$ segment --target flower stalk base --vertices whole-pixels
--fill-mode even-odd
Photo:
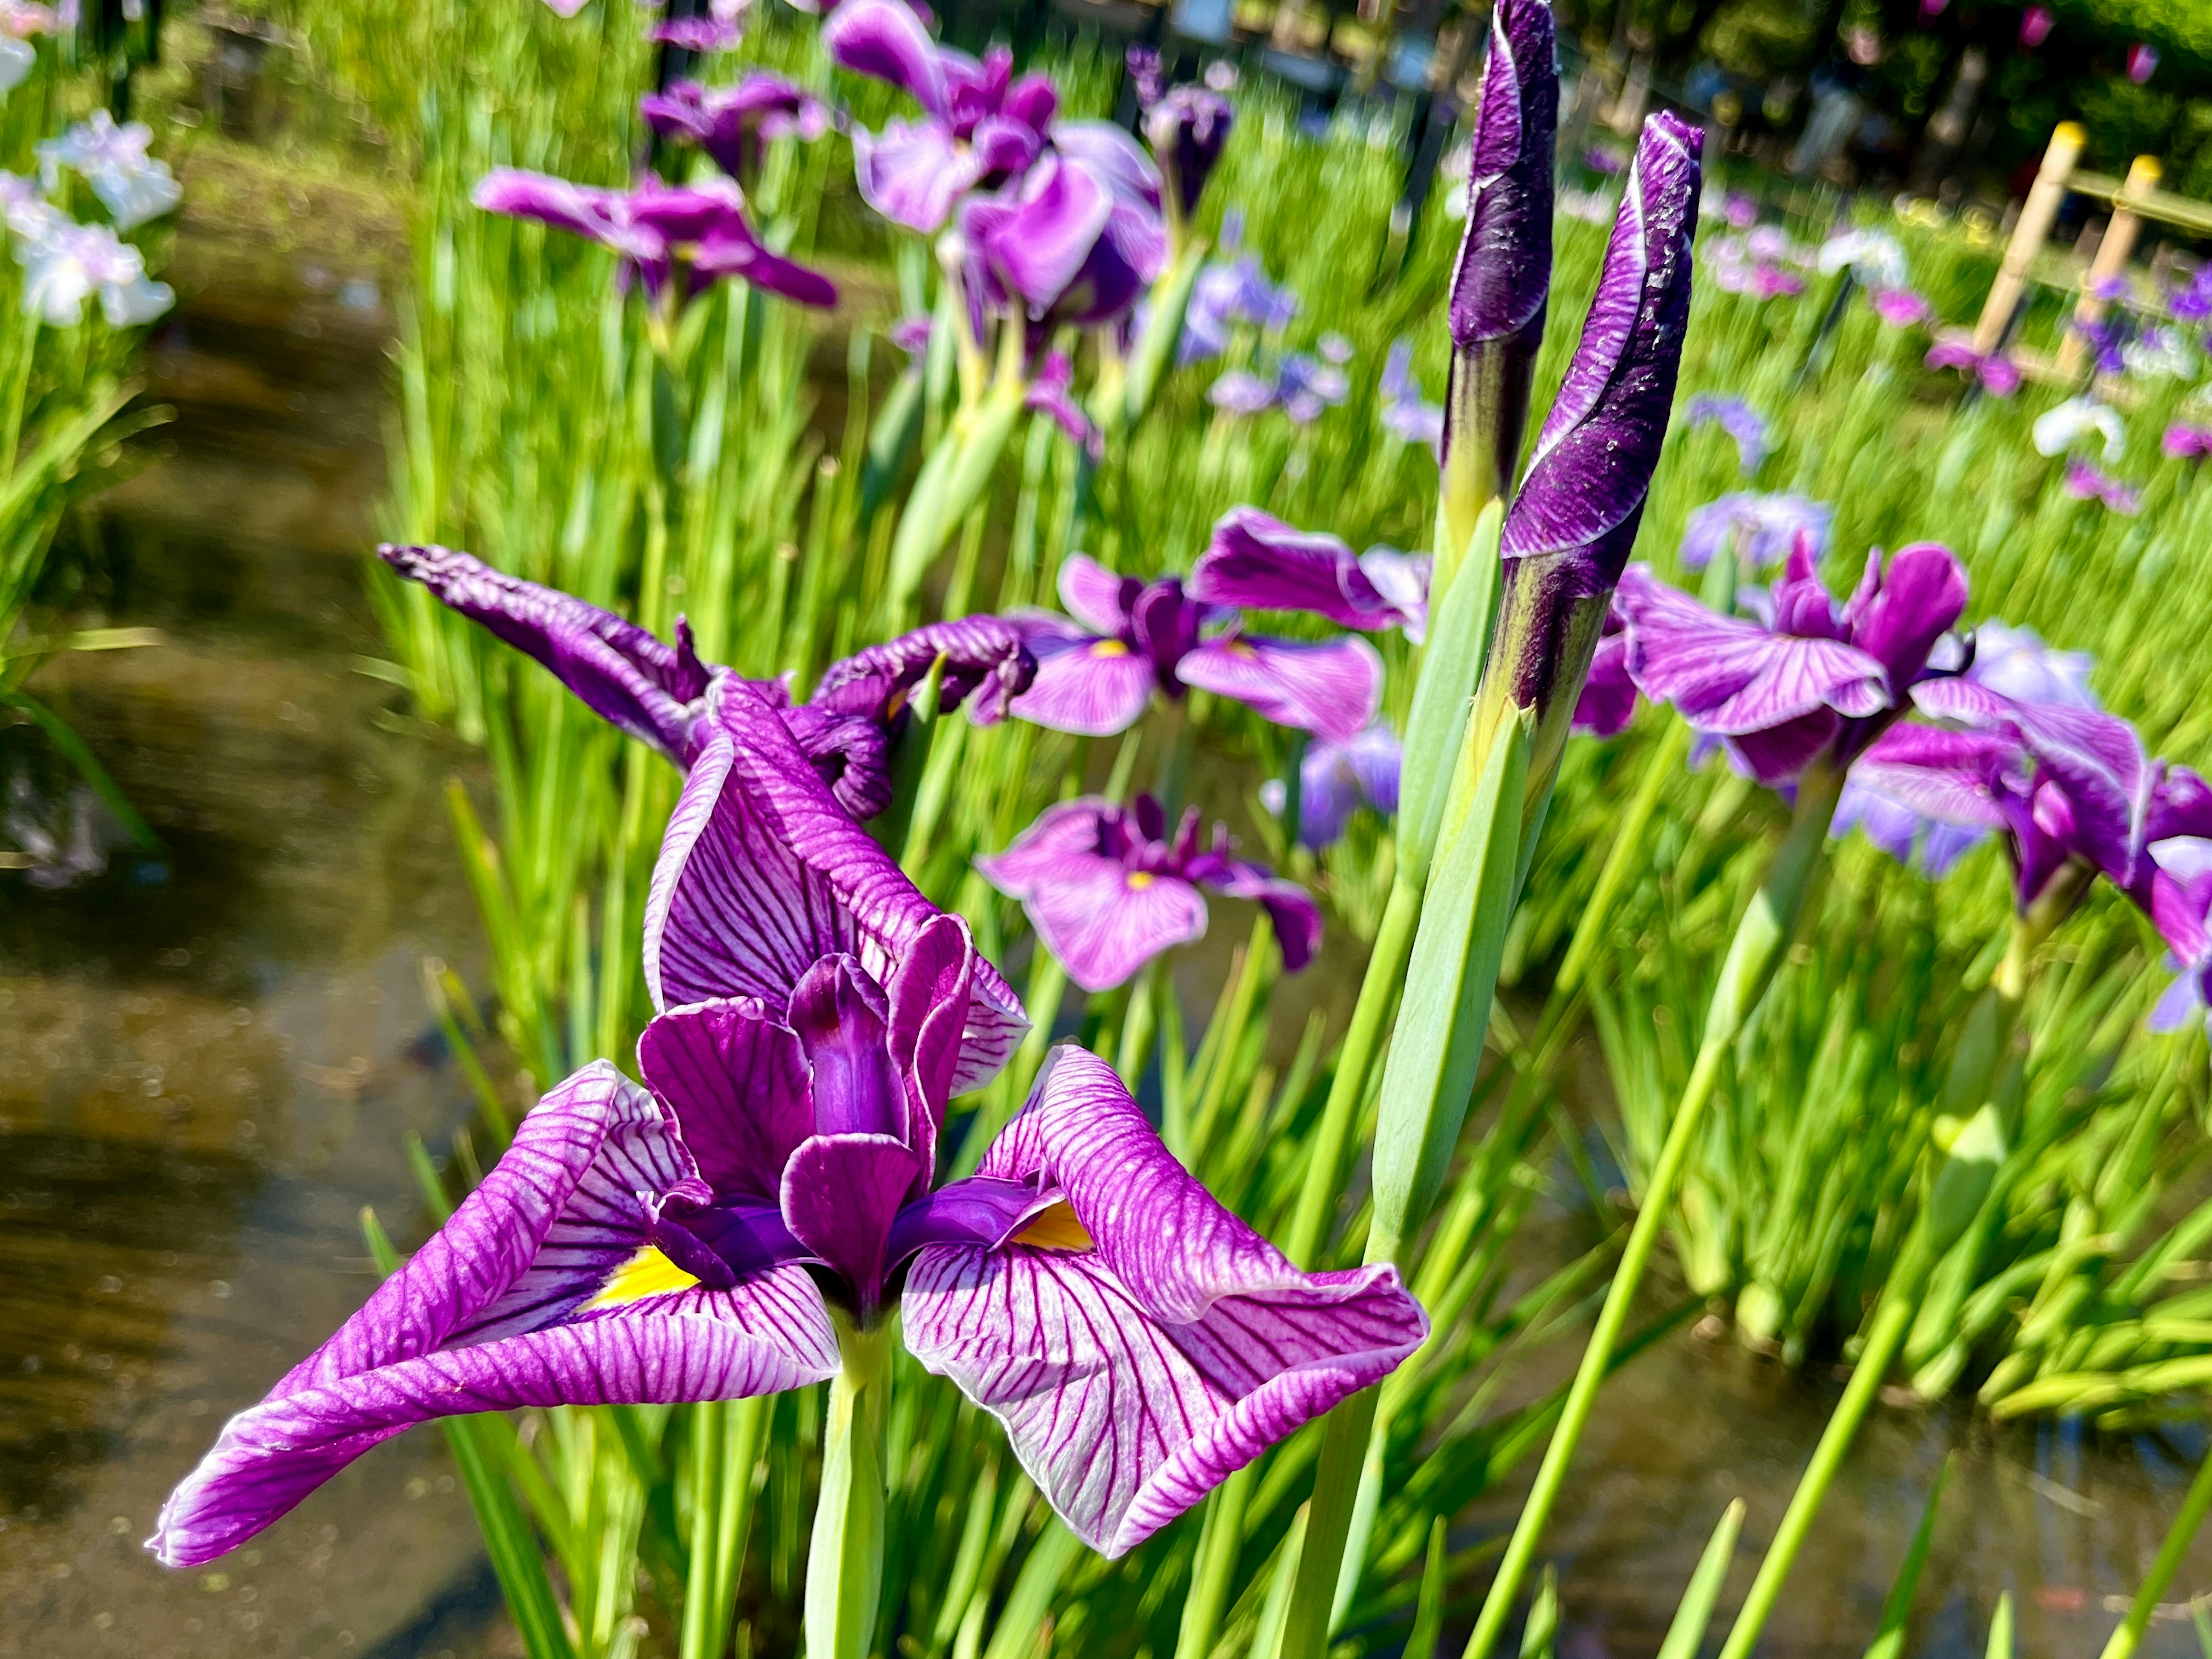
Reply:
[[[889,1320],[864,1329],[834,1314],[843,1366],[830,1385],[820,1489],[810,1547],[804,1606],[805,1646],[809,1659],[866,1659],[873,1633],[881,1587],[886,1497],[884,1450],[891,1375],[892,1327]]]

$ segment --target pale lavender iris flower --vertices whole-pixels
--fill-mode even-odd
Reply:
[[[1231,260],[1216,260],[1208,264],[1195,281],[1177,347],[1177,362],[1187,365],[1220,355],[1229,348],[1234,328],[1241,323],[1265,330],[1281,330],[1296,316],[1297,301],[1286,289],[1272,287],[1257,257],[1248,252]]]
[[[1297,840],[1317,852],[1342,837],[1355,811],[1364,805],[1388,817],[1398,808],[1403,748],[1386,721],[1378,721],[1359,735],[1346,742],[1316,739],[1308,744],[1300,762],[1300,795]],[[1271,812],[1280,815],[1288,805],[1285,781],[1275,777],[1262,783],[1260,793],[1262,804]]]
[[[1193,568],[1188,591],[1200,603],[1251,609],[1308,611],[1343,626],[1372,632],[1398,627],[1417,645],[1425,638],[1430,559],[1380,545],[1360,556],[1333,534],[1298,530],[1255,507],[1240,505],[1217,521],[1208,545]]]
[[[878,135],[856,126],[853,135],[857,179],[864,201],[884,217],[927,234],[944,228],[963,195],[1016,181],[1044,154],[1058,105],[1058,93],[1046,75],[1011,76],[1012,53],[996,46],[981,60],[934,42],[914,11],[899,0],[846,0],[822,27],[822,41],[833,63],[903,89],[922,107],[921,120],[890,120]]]
[[[1305,890],[1258,865],[1233,858],[1224,829],[1217,824],[1212,844],[1201,845],[1200,813],[1189,808],[1171,836],[1158,799],[1142,793],[1126,809],[1100,797],[1082,798],[1050,805],[1001,854],[976,859],[976,866],[998,890],[1021,902],[1040,940],[1083,990],[1097,994],[1120,986],[1162,951],[1202,938],[1207,924],[1206,890],[1257,902],[1267,911],[1289,971],[1304,968],[1316,951],[1322,929],[1319,909]]]
[[[324,1346],[236,1418],[165,1504],[149,1547],[168,1565],[197,1565],[252,1537],[362,1452],[414,1424],[449,1414],[562,1404],[690,1402],[763,1395],[823,1381],[840,1367],[833,1312],[865,1327],[897,1305],[907,1350],[1000,1419],[1024,1468],[1077,1535],[1109,1556],[1126,1553],[1272,1443],[1395,1367],[1426,1336],[1426,1318],[1388,1266],[1305,1275],[1220,1206],[1170,1156],[1109,1066],[1078,1049],[1061,1049],[972,1178],[937,1185],[934,1160],[947,1100],[989,1079],[1026,1029],[1019,1006],[958,918],[938,912],[828,796],[767,702],[734,678],[718,685],[708,737],[672,816],[647,902],[645,967],[658,1014],[639,1042],[640,1087],[600,1060],[567,1080],[526,1116],[508,1152],[449,1221]]]
[[[1737,447],[1741,470],[1747,474],[1756,474],[1771,448],[1771,428],[1765,418],[1743,399],[1713,394],[1700,394],[1689,398],[1685,409],[1686,420],[1692,429],[1708,423],[1717,425]]]
[[[1731,553],[1741,570],[1765,569],[1784,560],[1802,537],[1816,561],[1825,552],[1833,519],[1832,505],[1799,495],[1780,493],[1736,492],[1723,496],[1689,514],[1678,556],[1686,568],[1702,569],[1723,551]]]
[[[826,308],[836,306],[838,291],[827,277],[769,250],[745,220],[743,191],[731,180],[673,188],[649,177],[629,191],[586,185],[541,173],[502,167],[485,175],[471,195],[476,205],[488,211],[538,221],[610,246],[622,257],[624,278],[635,275],[654,300],[671,290],[684,298],[720,276],[734,276],[801,304]]]
[[[1422,387],[1412,371],[1411,342],[1402,338],[1394,342],[1387,356],[1380,383],[1381,403],[1377,416],[1383,428],[1402,441],[1437,451],[1442,440],[1446,414],[1443,405],[1426,402]]]
[[[1931,672],[1931,657],[1965,607],[1966,580],[1954,556],[1936,544],[1916,544],[1884,561],[1872,553],[1857,589],[1839,606],[1820,580],[1807,548],[1792,550],[1782,580],[1765,598],[1763,619],[1719,615],[1638,565],[1626,573],[1616,601],[1626,628],[1626,666],[1644,696],[1672,703],[1694,730],[1721,743],[1741,770],[1769,787],[1788,785],[1814,764],[1844,769],[1911,704],[1916,686]]]
[[[441,601],[545,666],[601,718],[687,768],[696,762],[710,726],[708,713],[711,689],[732,672],[700,660],[687,623],[679,617],[672,646],[621,617],[561,592],[502,573],[464,553],[434,546],[385,544],[379,555],[398,574],[424,584]],[[757,692],[780,707],[796,741],[848,811],[863,819],[884,811],[891,799],[890,747],[908,718],[906,702],[941,653],[940,711],[966,704],[971,722],[988,726],[1004,717],[1014,696],[1030,684],[1036,665],[1012,625],[994,617],[978,616],[933,623],[836,662],[823,672],[809,702],[794,705],[781,681],[750,682]]]
[[[732,179],[748,182],[756,176],[765,143],[789,137],[810,143],[827,132],[830,118],[825,104],[781,76],[754,70],[732,86],[708,88],[692,80],[683,80],[640,100],[641,113],[649,127],[663,138],[685,140],[699,148]],[[685,19],[684,22],[709,23],[712,19]]]
[[[1242,702],[1275,723],[1340,738],[1356,735],[1372,721],[1379,702],[1382,665],[1372,646],[1352,637],[1316,643],[1247,635],[1234,611],[1193,599],[1176,576],[1146,582],[1111,572],[1080,553],[1062,562],[1057,589],[1069,616],[1030,610],[1011,617],[1036,662],[1035,680],[1011,705],[1014,714],[1052,729],[1084,735],[1108,735],[1125,730],[1144,714],[1155,694],[1176,701],[1191,687]]]

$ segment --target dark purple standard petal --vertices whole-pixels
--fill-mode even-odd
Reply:
[[[679,626],[677,645],[669,647],[632,623],[550,588],[507,575],[464,553],[440,547],[385,544],[378,554],[398,575],[424,584],[445,605],[472,619],[551,671],[593,711],[626,732],[647,742],[681,764],[688,764],[697,746],[694,733],[712,672],[692,651],[688,630]]]
[[[841,810],[805,760],[775,710],[748,684],[730,677],[717,684],[708,731],[669,823],[646,910],[644,961],[647,985],[658,1008],[729,997],[759,996],[772,1012],[786,1007],[801,979],[825,956],[851,954],[878,985],[890,981],[905,954],[941,915],[884,851]],[[975,1088],[996,1072],[1027,1027],[1018,1000],[994,967],[977,958],[956,1088]]]
[[[1169,1154],[1109,1066],[1073,1047],[1058,1049],[1030,1101],[984,1156],[982,1176],[1058,1189],[1065,1197],[999,1249],[935,1244],[916,1256],[903,1299],[904,1336],[910,1352],[1000,1419],[1024,1467],[1077,1535],[1110,1557],[1127,1553],[1273,1443],[1393,1369],[1425,1340],[1428,1321],[1389,1266],[1306,1275],[1212,1198]]]
[[[433,1238],[320,1349],[283,1379],[264,1401],[231,1419],[209,1455],[165,1504],[149,1549],[173,1567],[203,1563],[254,1535],[362,1452],[411,1425],[438,1417],[535,1405],[685,1402],[774,1392],[829,1378],[838,1366],[836,1343],[819,1293],[799,1267],[767,1267],[742,1284],[709,1286],[660,1249],[659,1199],[698,1182],[661,1106],[601,1061],[554,1090],[526,1119],[501,1162]]]
[[[1235,114],[1225,99],[1204,88],[1185,85],[1169,88],[1145,110],[1141,124],[1156,160],[1164,187],[1164,198],[1172,219],[1186,225],[1194,218],[1205,185],[1225,147]]]

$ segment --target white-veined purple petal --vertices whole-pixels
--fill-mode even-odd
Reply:
[[[1316,644],[1241,635],[1201,642],[1176,665],[1176,674],[1186,684],[1241,701],[1276,723],[1346,742],[1371,724],[1379,706],[1382,672],[1379,653],[1364,640],[1347,637]]]
[[[1152,659],[1115,638],[1064,634],[1054,639],[1024,629],[1025,640],[1036,657],[1037,671],[1028,690],[1012,700],[1009,708],[1014,715],[1054,730],[1079,735],[1102,736],[1121,732],[1136,721],[1149,706],[1158,680]]]

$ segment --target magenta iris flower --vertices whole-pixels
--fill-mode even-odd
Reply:
[[[2150,1028],[2161,1031],[2179,1030],[2191,1017],[2203,1017],[2212,1033],[2212,787],[2186,768],[2164,768],[2154,784],[2146,818],[2145,856],[2130,893],[2148,913],[2169,947],[2179,975],[2152,1012]]]
[[[1207,923],[1206,889],[1260,903],[1268,912],[1288,970],[1302,969],[1317,950],[1322,927],[1317,906],[1302,887],[1231,856],[1224,830],[1217,824],[1212,844],[1200,845],[1200,815],[1192,807],[1170,836],[1158,801],[1142,793],[1126,809],[1095,796],[1048,806],[1002,854],[976,859],[976,866],[998,890],[1021,902],[1040,940],[1085,992],[1102,992],[1121,985],[1160,952],[1203,937]]]
[[[1012,78],[1012,52],[996,46],[981,61],[933,41],[915,12],[899,0],[847,0],[821,28],[822,43],[834,63],[908,91],[924,111],[921,120],[892,119],[878,135],[856,126],[853,135],[857,179],[864,201],[887,219],[930,234],[944,228],[959,199],[973,189],[992,189],[1020,178],[1043,153],[1059,100],[1050,77],[1036,74]]]
[[[385,544],[379,555],[397,574],[425,585],[438,599],[547,667],[599,715],[687,769],[696,761],[708,727],[709,692],[732,672],[702,662],[693,647],[689,626],[679,617],[672,647],[624,619],[554,589],[506,574],[465,554],[438,547]],[[890,746],[906,720],[906,699],[941,654],[940,710],[967,703],[969,719],[981,726],[998,721],[1035,672],[1035,663],[1012,624],[981,615],[933,623],[841,660],[824,672],[809,703],[793,704],[781,681],[750,682],[757,692],[779,708],[797,743],[849,812],[863,819],[882,811],[891,801]]]
[[[1780,493],[1735,492],[1693,510],[1688,516],[1678,556],[1686,568],[1702,569],[1723,551],[1731,552],[1743,570],[1765,569],[1784,560],[1802,538],[1816,561],[1825,552],[1833,518],[1833,506],[1803,496]]]
[[[2082,501],[2098,500],[2109,510],[2130,517],[2141,510],[2140,491],[2085,460],[2076,458],[2069,459],[2063,477],[2063,487],[2068,495]]]
[[[1909,288],[1878,289],[1872,296],[1872,304],[1878,316],[1886,325],[1894,328],[1908,328],[1926,322],[1933,314],[1933,307],[1924,296]]]
[[[1159,181],[1150,162],[1125,132],[1105,124],[1062,124],[1054,130],[1054,148],[1018,179],[994,196],[970,195],[960,211],[961,276],[975,337],[981,342],[990,314],[1019,317],[1037,347],[1060,325],[1093,329],[1126,319],[1167,263],[1166,231],[1160,216]]]
[[[1218,520],[1208,546],[1194,566],[1189,585],[1190,596],[1206,604],[1254,609],[1308,611],[1343,626],[1371,632],[1401,627],[1412,642],[1420,643],[1425,636],[1430,559],[1380,546],[1358,556],[1340,539],[1326,532],[1300,531],[1255,507],[1238,506]]]
[[[2198,461],[2212,457],[2212,427],[2176,422],[2167,428],[2160,441],[2163,453],[2171,458]]]
[[[1344,833],[1354,812],[1364,805],[1387,817],[1397,812],[1402,762],[1402,746],[1386,722],[1380,721],[1345,743],[1318,738],[1308,744],[1300,763],[1299,842],[1318,851],[1335,842]],[[1267,779],[1261,787],[1261,800],[1270,812],[1282,814],[1288,802],[1283,779]]]
[[[1990,395],[2007,399],[2017,392],[2022,380],[2019,368],[2002,351],[1985,355],[1977,353],[1969,343],[1962,339],[1937,340],[1924,356],[1925,366],[1936,369],[1954,369],[1974,377]]]
[[[448,1414],[554,1404],[673,1403],[757,1395],[826,1380],[840,1368],[832,1307],[864,1326],[896,1303],[908,1351],[1000,1419],[1024,1468],[1076,1534],[1109,1556],[1127,1551],[1279,1438],[1389,1372],[1426,1336],[1426,1318],[1388,1266],[1307,1275],[1224,1209],[1173,1160],[1109,1066],[1079,1049],[1063,1048],[970,1179],[937,1185],[934,1160],[947,1100],[995,1073],[1026,1027],[1018,1004],[957,918],[938,913],[830,798],[771,707],[742,680],[726,678],[665,842],[648,901],[645,967],[658,1014],[639,1044],[640,1087],[600,1060],[567,1080],[527,1115],[507,1155],[440,1231],[325,1345],[236,1418],[165,1505],[149,1547],[169,1565],[200,1564],[255,1535],[362,1452],[411,1425]]]
[[[1111,572],[1080,553],[1062,562],[1057,591],[1070,616],[1031,610],[1011,617],[1037,663],[1034,682],[1011,703],[1014,714],[1053,729],[1093,737],[1124,731],[1145,712],[1155,693],[1175,701],[1191,687],[1240,701],[1278,724],[1343,738],[1355,735],[1372,721],[1379,700],[1382,665],[1372,647],[1350,637],[1316,644],[1246,635],[1234,611],[1191,598],[1180,579],[1170,575],[1146,583]]]
[[[648,127],[665,138],[684,140],[697,146],[732,178],[748,181],[757,174],[763,143],[791,136],[810,143],[829,130],[829,110],[821,101],[784,77],[763,71],[753,71],[732,86],[709,89],[691,80],[676,81],[665,91],[645,95],[639,106]],[[685,23],[712,21],[688,18]]]
[[[1967,592],[1963,573],[1947,549],[1918,543],[1901,550],[1887,562],[1870,554],[1862,581],[1847,602],[1838,606],[1823,585],[1804,546],[1791,552],[1783,580],[1765,597],[1763,619],[1718,615],[1637,565],[1623,577],[1615,602],[1626,627],[1625,665],[1644,696],[1672,703],[1694,730],[1721,741],[1743,771],[1771,787],[1790,783],[1814,764],[1846,767],[1905,708],[1913,689],[1930,671],[1930,656],[1963,611]]]
[[[799,303],[825,308],[836,306],[838,292],[827,276],[775,253],[761,242],[744,216],[743,193],[732,180],[672,188],[650,177],[629,191],[585,185],[538,173],[501,167],[485,175],[471,195],[476,206],[506,216],[535,220],[610,246],[621,256],[624,280],[635,276],[655,300],[673,286],[682,299],[716,279],[734,276]]]

